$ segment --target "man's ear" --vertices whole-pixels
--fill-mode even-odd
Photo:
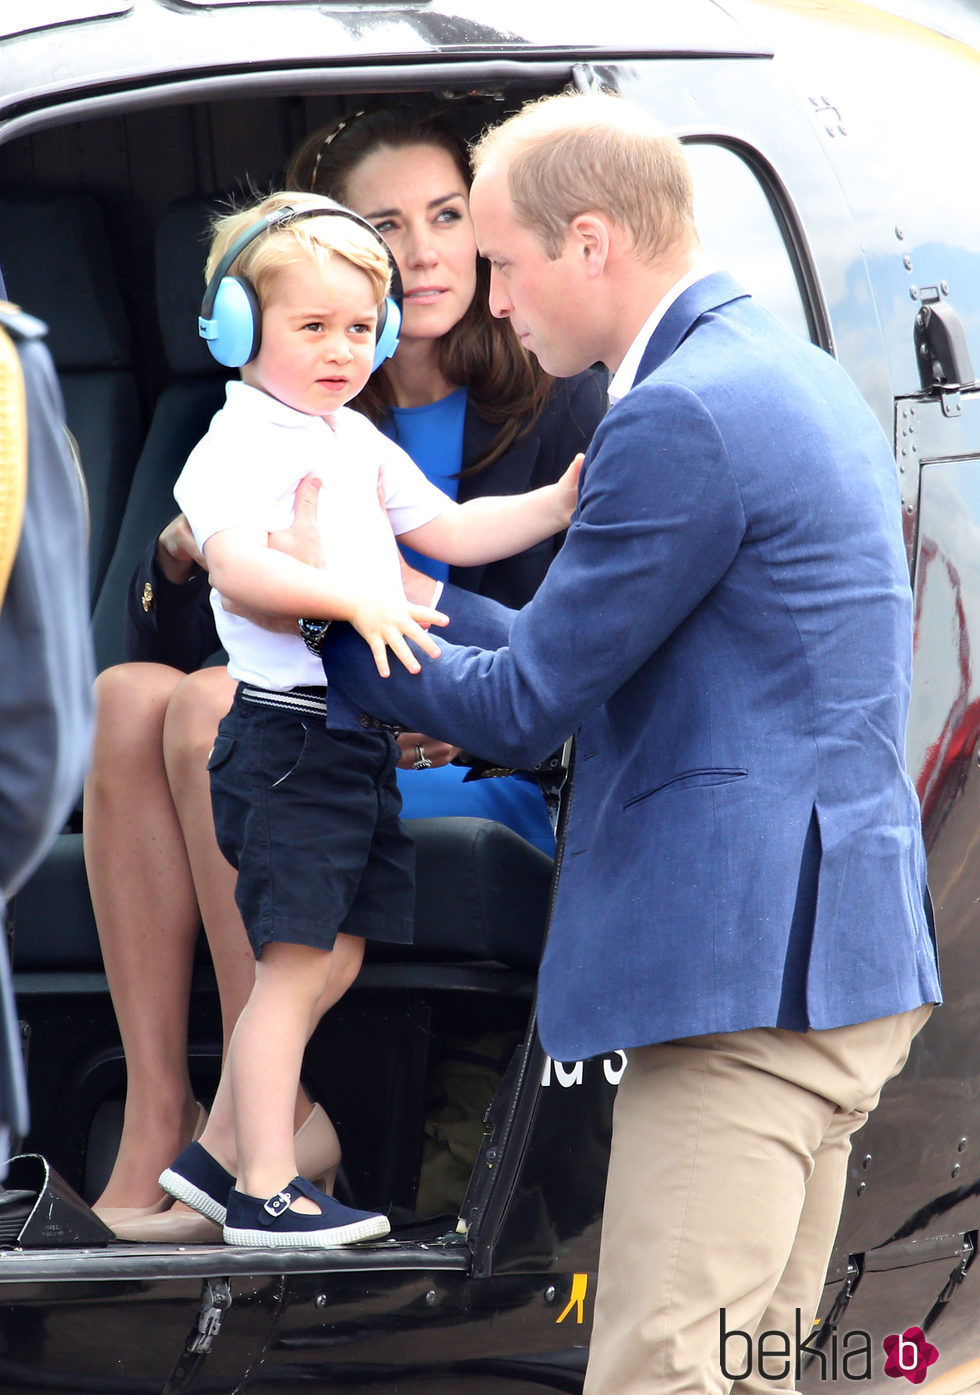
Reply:
[[[573,218],[570,225],[570,234],[576,254],[581,260],[587,276],[594,277],[602,274],[610,251],[611,235],[608,221],[599,213],[587,212]]]

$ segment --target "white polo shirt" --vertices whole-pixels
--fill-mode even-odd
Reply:
[[[293,520],[295,491],[300,481],[311,472],[324,481],[318,497],[318,521],[328,570],[357,585],[359,578],[374,590],[381,584],[402,593],[400,565],[394,537],[431,521],[451,506],[448,497],[430,483],[406,453],[356,411],[342,407],[329,420],[296,411],[258,389],[236,380],[227,384],[225,404],[190,455],[173,491],[201,549],[212,535],[230,528],[249,528],[272,532],[288,527]],[[236,679],[276,690],[324,684],[323,667],[298,635],[270,631],[225,611],[217,591],[210,594],[219,637],[229,657],[229,673]],[[378,502],[379,473],[388,514],[387,522]]]

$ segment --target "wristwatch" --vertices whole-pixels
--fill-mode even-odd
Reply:
[[[298,622],[299,632],[308,650],[319,658],[321,654],[325,635],[331,624],[330,620],[301,619]]]

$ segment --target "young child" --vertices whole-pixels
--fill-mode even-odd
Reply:
[[[256,353],[227,388],[227,401],[188,460],[174,491],[208,563],[217,626],[239,688],[209,760],[216,831],[222,850],[238,871],[236,895],[257,961],[254,989],[236,1027],[206,1130],[160,1177],[165,1190],[221,1224],[228,1243],[312,1247],[341,1244],[387,1234],[387,1218],[343,1206],[295,1172],[293,1108],[305,1046],[322,1015],[351,985],[361,965],[365,938],[407,943],[413,932],[413,848],[399,821],[400,800],[393,776],[399,752],[390,732],[334,695],[299,632],[264,627],[225,607],[280,616],[349,620],[371,647],[379,672],[388,674],[387,647],[412,671],[419,670],[406,636],[436,658],[439,650],[425,628],[447,620],[440,612],[406,603],[394,533],[424,554],[466,567],[521,551],[568,526],[576,495],[578,458],[558,483],[521,496],[476,499],[459,506],[430,483],[404,452],[346,404],[363,387],[373,368],[377,321],[390,281],[390,260],[380,236],[323,199],[283,192],[217,222],[207,270],[209,279],[236,243],[244,243],[230,268],[254,296],[261,330]],[[317,509],[326,569],[312,568],[268,546],[269,534],[290,524],[297,483],[312,472],[321,480]],[[249,239],[242,235],[286,207],[298,212]],[[308,214],[319,203],[335,210],[323,217]]]

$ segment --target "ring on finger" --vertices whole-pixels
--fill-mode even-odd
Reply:
[[[412,768],[419,770],[431,768],[432,763],[426,756],[423,748],[420,744],[416,744],[416,758]]]

